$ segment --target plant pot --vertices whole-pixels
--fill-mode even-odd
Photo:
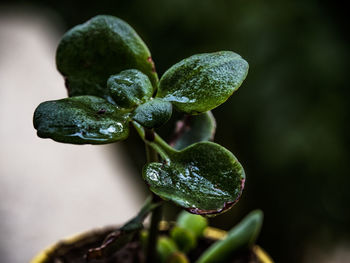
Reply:
[[[87,262],[84,256],[88,249],[99,246],[104,239],[108,234],[116,229],[115,227],[106,227],[108,228],[99,229],[87,232],[68,238],[64,239],[44,250],[35,256],[30,263],[85,263]],[[112,257],[107,260],[91,260],[90,263],[112,263],[119,262],[123,263],[134,262],[138,262],[144,260],[142,249],[140,244],[137,240],[129,243],[121,250]],[[204,238],[203,242],[209,244],[222,238],[226,232],[222,230],[210,227],[208,227],[204,233]],[[259,246],[255,245],[250,253],[253,255],[255,262],[264,263],[273,263],[273,261],[267,253]],[[162,222],[160,226],[160,231],[166,232],[169,228],[167,223]],[[246,261],[234,261],[234,258],[232,262],[248,262]]]

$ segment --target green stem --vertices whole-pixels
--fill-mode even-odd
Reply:
[[[169,156],[173,155],[174,154],[178,151],[173,148],[167,143],[157,134],[155,134],[155,137],[154,142]]]
[[[155,200],[152,195],[150,198],[148,198],[142,208],[137,215],[130,220],[120,228],[110,233],[99,247],[89,249],[86,255],[87,260],[107,258],[112,255],[123,247],[132,240],[136,233],[143,229],[143,222],[146,216],[162,204],[162,200]]]
[[[150,146],[150,148],[159,154],[164,161],[170,162],[171,156],[175,154],[176,154],[177,150],[174,149],[170,146],[158,135],[152,131],[154,133],[150,134],[149,134],[151,130],[145,130],[142,126],[135,122],[132,122],[135,128],[139,135],[144,141],[147,147],[148,146]],[[149,152],[146,147],[146,153],[148,153]],[[146,138],[148,137],[152,137],[150,141],[149,139],[151,138]]]
[[[152,212],[150,229],[149,230],[149,236],[147,244],[147,252],[146,256],[147,256],[146,262],[148,263],[152,263],[156,262],[156,247],[159,229],[159,222],[161,221],[162,217],[162,206],[160,205]],[[156,197],[155,194],[154,197]]]
[[[146,155],[147,159],[147,163],[154,162],[158,162],[159,160],[157,151],[154,149],[146,142],[145,145]]]
[[[156,247],[158,234],[159,228],[158,230],[159,223],[162,217],[162,206],[160,205],[152,212],[151,219],[151,223],[149,231],[149,236],[147,244],[146,261],[147,263],[151,263],[155,262],[156,258]],[[147,159],[147,163],[154,162],[158,162],[158,154],[156,150],[150,144],[154,142],[151,141],[155,139],[155,134],[153,130],[144,130],[143,138],[145,141],[146,153]],[[153,202],[158,202],[160,198],[152,193]]]

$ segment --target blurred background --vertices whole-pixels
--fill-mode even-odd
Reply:
[[[228,229],[252,209],[259,208],[265,212],[265,220],[259,242],[277,262],[350,262],[350,178],[348,170],[350,158],[349,147],[349,91],[348,87],[349,41],[347,9],[336,1],[316,0],[301,1],[281,0],[260,1],[226,0],[101,0],[96,2],[39,0],[23,1],[11,0],[0,5],[0,130],[1,134],[0,161],[0,255],[5,255],[4,263],[27,262],[47,242],[66,235],[69,229],[73,233],[101,223],[107,224],[120,223],[137,211],[147,193],[139,174],[144,162],[141,142],[132,135],[127,148],[121,143],[116,146],[69,146],[35,138],[35,133],[31,126],[31,116],[37,104],[44,100],[65,97],[63,80],[56,71],[54,63],[55,49],[62,33],[98,14],[110,14],[122,18],[134,27],[150,48],[159,75],[176,62],[195,53],[229,50],[237,52],[250,63],[250,69],[247,79],[229,101],[213,111],[217,121],[216,141],[231,150],[245,167],[247,182],[241,201],[227,213],[210,221],[213,225]],[[170,218],[176,208],[169,206],[167,210]]]

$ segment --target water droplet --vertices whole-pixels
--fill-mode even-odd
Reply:
[[[149,179],[155,182],[158,182],[159,180],[159,176],[157,172],[155,171],[150,171],[148,175]]]
[[[100,128],[99,131],[101,134],[108,135],[112,133],[115,133],[116,131],[116,127],[112,126],[107,127],[109,128]]]

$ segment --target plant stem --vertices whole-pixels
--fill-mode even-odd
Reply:
[[[157,240],[159,229],[159,223],[162,217],[162,206],[160,205],[152,212],[151,219],[151,223],[149,231],[149,235],[147,245],[147,252],[146,256],[147,256],[146,262],[148,263],[152,263],[156,262],[156,248]],[[157,197],[154,194],[153,197]]]
[[[153,157],[152,158],[153,153],[148,149],[152,149],[151,148],[154,150],[154,154],[158,153],[162,159],[166,162],[170,162],[170,157],[177,153],[178,151],[174,149],[170,146],[158,135],[152,130],[146,130],[139,124],[133,121],[132,123],[139,135],[145,143],[146,144],[146,153],[150,158],[151,161]],[[154,160],[154,161],[158,161],[158,155]]]
[[[159,223],[162,217],[162,205],[160,205],[152,212],[151,219],[151,223],[149,231],[149,235],[147,244],[146,261],[147,263],[151,263],[155,262],[156,256],[156,246],[157,242],[158,232]],[[145,143],[147,160],[147,163],[153,162],[157,162],[158,160],[158,153],[147,143]],[[146,130],[145,128],[145,139],[150,142],[154,142],[155,135],[154,130]],[[152,196],[153,202],[157,202],[160,198],[152,193]]]

